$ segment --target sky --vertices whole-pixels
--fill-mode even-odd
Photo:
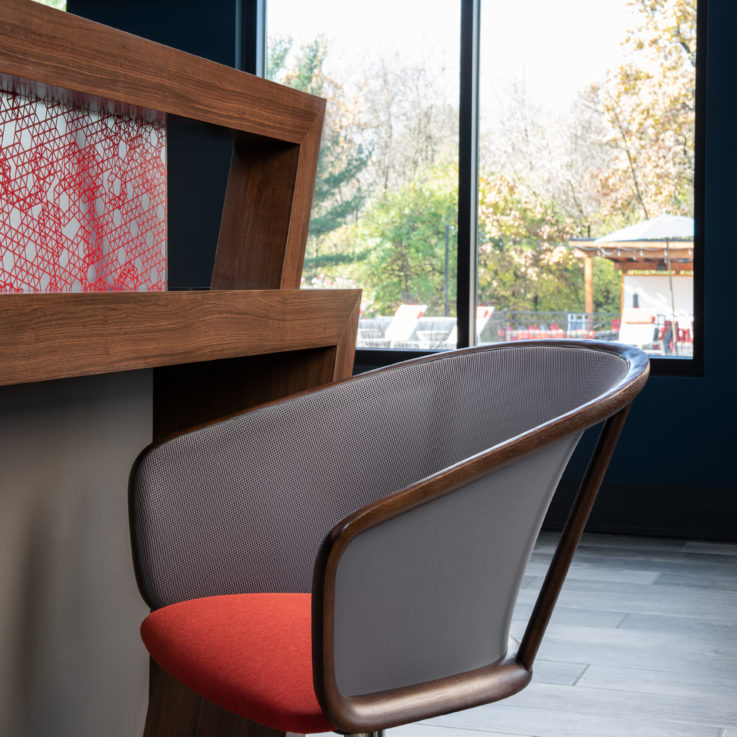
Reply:
[[[491,104],[495,97],[503,98],[510,84],[523,82],[530,99],[554,112],[564,111],[578,92],[589,84],[602,78],[607,68],[616,66],[621,52],[620,43],[632,22],[624,0],[482,0],[481,61],[482,104]],[[292,35],[298,45],[321,34],[329,40],[328,71],[337,78],[353,77],[358,69],[364,71],[380,59],[397,59],[426,67],[443,79],[443,86],[449,98],[458,99],[459,0],[373,0],[359,3],[353,0],[268,0],[268,34]]]

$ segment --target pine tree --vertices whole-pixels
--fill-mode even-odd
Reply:
[[[370,153],[361,140],[361,131],[356,119],[355,103],[347,99],[342,87],[325,73],[324,65],[327,52],[327,44],[323,38],[317,38],[299,49],[291,69],[287,67],[293,45],[291,38],[270,39],[267,63],[267,77],[301,91],[328,98],[328,102],[319,159],[309,234],[307,266],[318,257],[323,249],[325,236],[354,219],[364,201],[364,195],[359,183],[359,176],[369,161]]]

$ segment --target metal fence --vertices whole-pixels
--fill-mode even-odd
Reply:
[[[588,313],[565,311],[514,311],[505,309],[494,312],[491,318],[480,334],[480,342],[510,341],[528,339],[561,338],[591,338],[603,340],[616,340],[619,329],[619,314],[599,312]]]
[[[505,309],[494,312],[489,320],[479,327],[478,343],[486,343],[529,339],[572,338],[592,338],[604,340],[617,340],[619,328],[619,315],[614,313],[585,313],[565,311],[552,312],[532,311],[514,311]],[[456,319],[452,317],[423,317],[416,320],[413,327],[405,332],[409,336],[400,341],[389,339],[392,331],[386,332],[394,318],[386,315],[372,318],[361,318],[359,324],[357,348],[387,348],[427,350],[436,349],[448,349],[456,347]]]

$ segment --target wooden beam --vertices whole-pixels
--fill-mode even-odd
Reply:
[[[277,289],[281,287],[284,262],[290,226],[290,218],[300,152],[298,146],[273,144],[269,146],[234,146],[211,284],[212,289]],[[292,288],[298,288],[300,284],[292,284]]]
[[[667,276],[667,270],[663,270],[664,261],[638,260],[623,260],[621,261],[613,261],[615,268],[620,271],[626,273],[632,271],[646,271],[660,275]],[[674,273],[678,273],[693,272],[693,262],[687,263],[672,262],[671,266]]]
[[[594,312],[593,287],[593,258],[587,255],[584,260],[584,274],[585,300],[584,311],[590,314]]]
[[[0,68],[5,86],[55,96],[67,96],[71,102],[86,105],[116,105],[118,112],[132,113],[150,111],[175,115],[275,140],[300,144],[306,138],[324,109],[324,100],[213,62],[29,0],[3,1],[0,5]]]
[[[344,333],[327,346],[315,348],[180,365],[162,367],[154,369],[154,439],[158,441],[172,434],[240,412],[252,407],[283,397],[349,377],[352,373],[360,303],[357,299],[349,316],[343,315]],[[320,291],[312,295],[328,297],[332,292]]]
[[[188,292],[3,295],[0,301],[0,385],[14,384],[153,367],[327,347],[335,348],[342,375],[352,358],[360,299],[359,290],[256,290],[252,291],[202,291]]]
[[[578,258],[600,257],[616,262],[623,262],[633,260],[641,260],[664,263],[666,256],[666,248],[644,244],[640,246],[633,244],[626,246],[610,248],[598,247],[587,248],[575,247],[574,252]],[[692,269],[693,257],[693,248],[689,246],[688,248],[677,245],[670,248],[670,255],[672,259],[690,263]]]

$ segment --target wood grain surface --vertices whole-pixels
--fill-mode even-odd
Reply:
[[[345,364],[354,344],[360,292],[356,290],[313,291],[309,290],[246,290],[142,293],[3,295],[0,301],[0,385],[5,385],[119,371],[324,347],[336,347]]]
[[[300,147],[293,145],[275,144],[267,147],[236,145],[233,150],[211,283],[212,289],[277,289],[281,287],[284,258],[287,245],[298,164],[300,156]],[[288,286],[299,288],[299,282]]]
[[[317,348],[155,368],[154,373],[153,439],[157,442],[176,433],[226,417],[256,406],[312,388],[328,384],[335,379],[337,347]]]
[[[263,726],[217,706],[188,689],[160,668],[152,659],[150,665],[149,705],[144,731],[144,737],[285,737],[286,733]]]
[[[79,102],[103,104],[113,101],[121,104],[120,111],[146,110],[176,115],[280,141],[300,144],[324,109],[324,100],[175,49],[27,0],[0,3],[0,70],[5,85],[24,85],[30,91],[68,91]]]

